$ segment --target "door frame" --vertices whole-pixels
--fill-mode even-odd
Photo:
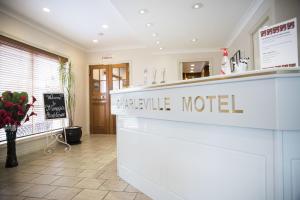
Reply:
[[[116,134],[115,117],[116,116],[111,115],[111,105],[110,90],[112,90],[113,89],[112,80],[113,77],[109,75],[111,74],[112,76],[112,72],[113,68],[120,68],[125,65],[126,65],[127,70],[126,71],[126,76],[128,79],[128,84],[130,85],[131,78],[130,75],[131,75],[130,70],[130,63],[128,62],[123,62],[125,63],[107,64],[101,64],[89,65],[89,107],[90,125],[89,123],[90,130],[90,134],[94,133],[92,122],[93,124],[93,118],[91,110],[92,110],[92,88],[93,90],[92,83],[92,77],[91,79],[92,73],[92,69],[96,68],[101,69],[105,68],[108,75],[106,76],[107,81],[106,85],[107,97],[108,104],[107,105],[107,114],[108,114],[106,134]]]

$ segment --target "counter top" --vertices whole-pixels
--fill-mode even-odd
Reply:
[[[121,115],[125,115],[156,119],[160,119],[218,125],[279,130],[300,130],[300,125],[298,121],[300,110],[300,68],[293,69],[275,69],[245,72],[245,73],[226,75],[220,75],[196,79],[180,81],[170,83],[131,88],[111,92],[111,108],[112,114]]]
[[[251,79],[263,79],[268,77],[270,78],[274,78],[290,76],[300,76],[300,67],[295,67],[297,68],[275,68],[271,69],[257,70],[249,71],[241,73],[233,73],[229,75],[216,75],[212,76],[193,79],[185,80],[181,80],[173,82],[161,84],[148,85],[142,86],[133,86],[131,87],[118,90],[111,90],[110,93],[113,94],[131,92],[146,90],[150,90],[162,88],[166,88],[180,86],[180,87],[192,84],[198,84],[196,83],[205,84],[209,84],[213,82],[214,84],[217,80],[219,83],[226,82],[239,81],[242,79],[248,80]]]

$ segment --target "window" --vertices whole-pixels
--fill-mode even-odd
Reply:
[[[67,121],[66,119],[49,120],[45,120],[43,101],[43,93],[52,92],[62,92],[59,79],[59,58],[67,62],[67,59],[56,55],[16,41],[0,35],[0,93],[8,90],[13,91],[25,91],[28,93],[30,100],[32,95],[36,97],[37,101],[35,104],[34,111],[38,114],[31,121],[27,122],[18,128],[17,137],[22,137],[40,133],[48,131],[62,128]],[[6,141],[5,131],[0,128],[0,141]]]

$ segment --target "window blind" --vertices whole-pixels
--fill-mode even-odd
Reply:
[[[33,94],[37,100],[33,109],[38,115],[19,127],[17,133],[17,137],[23,137],[44,132],[61,128],[68,121],[65,119],[45,120],[43,101],[43,94],[53,92],[63,92],[63,91],[60,85],[59,76],[59,56],[50,56],[43,50],[39,51],[35,48],[30,49],[28,45],[24,49],[23,43],[18,44],[15,40],[10,44],[6,37],[4,41],[2,36],[0,39],[0,93],[8,90],[11,91],[15,91],[19,92],[24,91],[28,93],[30,100]],[[0,129],[0,141],[6,140],[5,132],[4,129]]]

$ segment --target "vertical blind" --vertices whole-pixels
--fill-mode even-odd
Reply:
[[[22,137],[62,128],[67,121],[66,119],[45,120],[43,101],[43,93],[59,92],[63,91],[60,85],[59,76],[59,57],[52,54],[53,53],[46,54],[44,50],[39,51],[39,49],[27,45],[1,36],[0,39],[0,97],[3,92],[8,90],[14,92],[14,91],[19,92],[23,91],[27,92],[30,100],[33,94],[37,100],[33,109],[38,114],[29,120],[31,121],[24,123],[18,128],[17,137]],[[4,129],[0,129],[0,141],[6,140]]]

